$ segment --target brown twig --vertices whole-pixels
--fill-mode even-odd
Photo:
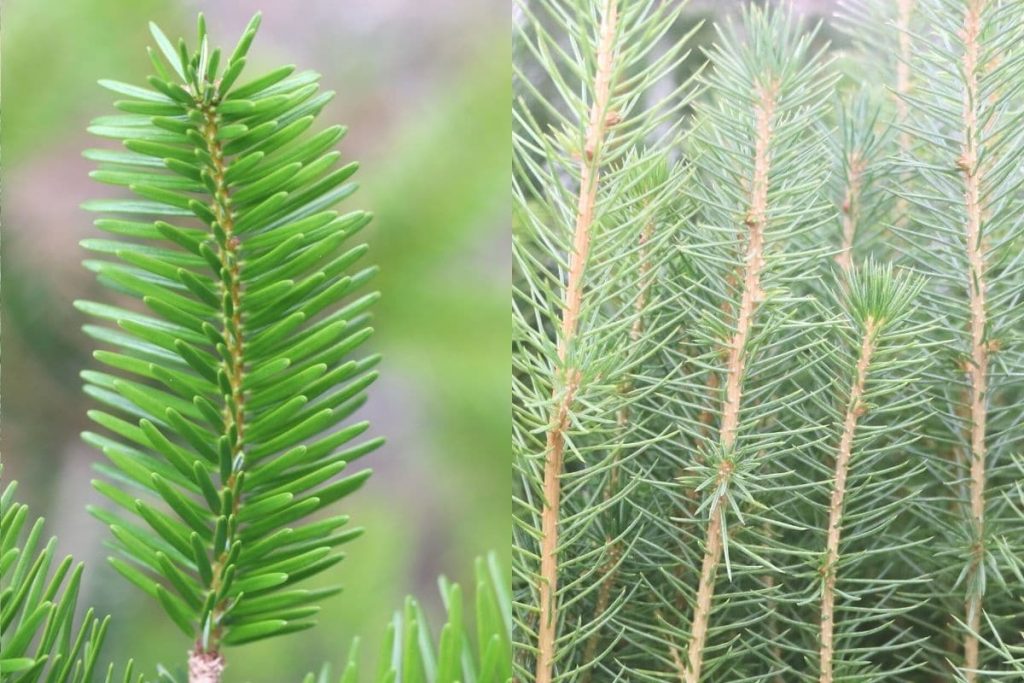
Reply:
[[[834,466],[834,479],[830,503],[830,512],[827,530],[826,557],[822,570],[825,576],[820,609],[820,683],[833,683],[834,631],[834,604],[842,521],[848,473],[857,423],[864,410],[863,397],[868,370],[874,350],[875,336],[877,325],[874,319],[869,317],[866,322],[857,363],[855,377],[851,387],[841,435]]]
[[[601,149],[609,123],[607,119],[614,62],[614,46],[618,20],[616,0],[608,0],[601,21],[593,99],[586,131],[584,153],[580,163],[580,184],[572,252],[569,256],[569,271],[558,346],[559,361],[564,365],[568,356],[568,350],[577,332],[583,289],[583,276],[588,255],[598,187]],[[553,677],[557,635],[558,532],[562,474],[566,432],[570,413],[579,386],[580,374],[578,370],[566,367],[553,390],[555,405],[546,438],[546,460],[544,470],[544,497],[541,520],[538,646],[535,683],[550,683]]]
[[[764,294],[761,287],[761,275],[764,264],[764,234],[767,222],[772,119],[776,105],[776,85],[761,87],[759,103],[756,108],[754,167],[749,206],[745,223],[749,231],[744,268],[743,288],[737,318],[736,329],[730,344],[726,367],[725,396],[719,439],[724,451],[729,452],[734,446],[738,430],[742,393],[742,383],[745,373],[747,345],[752,328],[756,306],[763,300]],[[715,580],[723,549],[723,508],[719,499],[711,507],[705,541],[705,550],[698,587],[689,644],[687,650],[687,664],[682,680],[686,683],[699,683],[715,587]],[[731,460],[725,459],[720,466],[719,479],[727,483],[732,473]]]
[[[984,247],[981,240],[982,207],[978,141],[979,123],[976,108],[980,95],[980,87],[978,82],[980,17],[985,0],[971,0],[967,7],[962,34],[964,47],[963,72],[966,79],[963,100],[964,144],[958,166],[964,179],[964,197],[966,212],[966,246],[968,261],[968,286],[970,317],[971,359],[967,369],[970,403],[970,513],[973,525],[974,542],[972,546],[966,604],[966,621],[970,631],[964,634],[964,662],[967,683],[975,682],[979,659],[977,634],[981,625],[982,595],[974,589],[977,572],[983,571],[984,531],[988,356],[985,331],[987,325]]]

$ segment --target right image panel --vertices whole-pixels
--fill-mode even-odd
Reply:
[[[646,2],[634,0],[516,0],[513,16],[513,669],[516,680],[534,683],[813,681],[979,682],[1024,679],[1024,427],[1019,408],[1024,392],[1024,258],[1024,94],[1024,0],[848,0],[809,2]]]

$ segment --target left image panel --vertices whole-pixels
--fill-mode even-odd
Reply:
[[[56,4],[11,0],[2,6],[2,196],[3,460],[0,469],[0,682],[158,681],[165,683],[420,681],[434,683],[511,680],[509,433],[512,422],[507,394],[511,136],[509,11],[496,2],[360,2],[297,7],[278,1],[207,6],[192,2],[87,0]]]

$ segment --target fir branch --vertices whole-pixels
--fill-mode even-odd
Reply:
[[[203,121],[200,131],[210,160],[209,175],[214,185],[210,209],[221,232],[217,232],[217,251],[222,281],[222,292],[220,316],[223,322],[220,333],[226,344],[220,370],[227,379],[229,391],[223,410],[224,421],[222,434],[231,436],[230,457],[232,462],[243,461],[246,441],[245,378],[245,343],[242,316],[242,262],[239,237],[235,233],[235,213],[228,194],[227,175],[229,168],[224,155],[217,107],[211,104],[199,107]],[[197,641],[195,650],[189,653],[189,680],[198,683],[218,683],[224,668],[224,659],[220,652],[220,628],[216,628],[205,641]],[[240,470],[236,468],[223,485],[233,503],[233,514],[238,514],[242,498]],[[217,592],[224,583],[230,564],[225,552],[212,563],[211,591]],[[221,622],[226,605],[218,605],[211,615],[212,624]],[[224,545],[231,547],[239,537],[230,532]]]
[[[96,358],[122,375],[86,370],[87,392],[106,407],[89,414],[108,434],[87,432],[84,439],[101,449],[113,465],[99,468],[126,489],[98,480],[94,485],[121,510],[92,510],[114,533],[118,554],[111,563],[128,580],[153,597],[193,644],[188,664],[191,682],[217,682],[225,669],[224,648],[310,628],[320,600],[338,591],[296,589],[294,585],[331,567],[344,557],[333,549],[359,536],[360,530],[341,530],[349,518],[338,515],[300,525],[300,521],[359,488],[370,472],[336,477],[352,461],[378,447],[380,439],[340,449],[367,429],[367,423],[340,426],[362,403],[377,359],[348,360],[349,354],[369,337],[366,310],[377,296],[351,297],[375,273],[372,267],[346,275],[366,247],[344,248],[345,241],[371,219],[364,211],[340,216],[330,208],[356,188],[347,182],[357,165],[334,168],[341,155],[330,150],[345,132],[340,126],[305,135],[333,93],[318,93],[318,74],[282,67],[238,86],[261,17],[256,14],[228,59],[210,47],[204,18],[199,17],[197,50],[190,52],[182,39],[176,49],[155,24],[150,27],[161,54],[147,89],[108,80],[101,85],[128,98],[114,104],[128,115],[94,119],[90,132],[122,142],[129,151],[89,150],[85,155],[101,165],[91,176],[102,182],[123,186],[142,199],[89,201],[85,208],[131,218],[101,217],[95,224],[118,240],[86,240],[83,246],[115,260],[86,261],[104,284],[142,300],[149,310],[143,314],[93,302],[77,302],[80,309],[117,327],[86,326],[87,333],[114,349],[97,351]]]
[[[396,612],[385,631],[379,660],[371,667],[360,666],[360,638],[354,638],[348,652],[339,683],[392,683],[399,680],[411,683],[512,683],[511,659],[511,629],[512,613],[506,578],[494,553],[485,558],[476,558],[473,594],[467,594],[460,586],[442,577],[437,581],[446,619],[437,636],[432,635],[427,616],[416,599],[408,597],[402,610]],[[326,665],[318,675],[308,674],[302,683],[329,683],[330,670]]]

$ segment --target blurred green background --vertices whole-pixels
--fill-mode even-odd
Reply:
[[[510,535],[508,357],[510,111],[510,16],[505,0],[353,0],[187,2],[183,0],[6,0],[2,7],[3,157],[2,207],[3,447],[5,477],[21,480],[19,497],[48,519],[47,532],[60,535],[60,548],[89,563],[82,601],[116,616],[105,655],[119,662],[133,656],[146,672],[180,664],[189,645],[150,600],[118,577],[105,562],[107,531],[83,509],[101,500],[88,483],[99,454],[82,445],[77,434],[87,425],[78,372],[91,364],[91,343],[78,331],[83,321],[71,305],[73,298],[108,298],[81,266],[80,239],[98,234],[79,203],[111,192],[86,177],[91,165],[79,153],[95,143],[83,131],[92,117],[113,112],[110,95],[95,84],[104,77],[142,84],[147,71],[148,20],[155,20],[170,36],[193,36],[197,10],[205,11],[215,42],[230,48],[255,10],[265,13],[248,74],[291,62],[323,73],[322,86],[338,93],[320,121],[349,125],[342,154],[361,161],[360,190],[345,206],[371,209],[377,216],[369,235],[372,257],[383,269],[376,285],[385,295],[376,312],[374,346],[385,355],[381,377],[362,415],[390,442],[364,462],[376,471],[367,487],[342,505],[368,533],[349,547],[349,557],[331,575],[348,589],[326,604],[318,629],[229,652],[228,682],[296,681],[325,662],[340,664],[352,635],[364,636],[363,652],[371,652],[405,593],[416,593],[436,616],[436,575],[467,582],[474,557],[494,548],[507,567]]]

